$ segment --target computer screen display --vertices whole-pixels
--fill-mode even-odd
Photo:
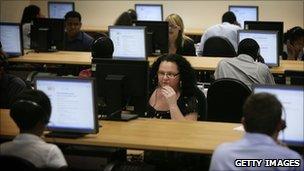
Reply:
[[[264,58],[265,62],[265,64],[271,67],[274,66],[279,66],[279,57],[278,38],[278,33],[275,31],[269,31],[251,30],[239,30],[238,33],[238,42],[240,42],[244,39],[247,38],[251,38],[253,39],[259,44],[260,48],[260,55]]]
[[[283,53],[283,34],[284,24],[283,22],[273,21],[245,21],[245,29],[250,30],[263,30],[274,31],[278,31],[278,41],[279,55],[282,55]]]
[[[2,44],[2,50],[9,56],[22,56],[23,54],[23,41],[22,36],[21,25],[16,23],[8,23],[0,22],[0,40]]]
[[[162,4],[135,4],[135,8],[137,15],[137,20],[144,21],[162,21],[163,19],[163,8]]]
[[[147,41],[147,46],[148,54],[150,55],[154,55],[158,56],[162,54],[168,53],[168,31],[168,22],[164,21],[136,21],[134,22],[136,26],[146,26],[146,32],[147,34],[146,39],[148,42]]]
[[[97,133],[98,131],[97,117],[95,105],[95,90],[94,79],[89,78],[83,79],[76,78],[54,77],[37,77],[35,81],[35,88],[42,91],[47,94],[50,99],[51,103],[52,109],[50,120],[47,127],[50,131],[59,132],[88,133]]]
[[[237,20],[240,24],[243,29],[244,27],[244,22],[247,21],[258,21],[258,16],[259,18],[258,11],[258,6],[235,6],[231,5],[230,7],[229,5],[229,11],[233,12],[235,15]]]
[[[304,146],[304,112],[303,108],[304,100],[304,86],[299,86],[273,85],[256,85],[253,87],[254,93],[268,92],[275,95],[282,104],[284,109],[283,110],[282,116],[286,123],[286,128],[280,132],[279,137],[280,140],[289,145],[293,145],[298,146],[296,145]]]
[[[116,111],[120,111],[126,109],[130,109],[132,113],[140,116],[144,116],[146,109],[148,97],[148,83],[149,61],[123,60],[111,59],[97,58],[92,58],[92,64],[96,65],[96,70],[94,73],[97,83],[97,93],[99,98],[103,100],[105,108],[102,114],[108,116],[113,115]]]
[[[49,18],[62,19],[64,19],[64,17],[67,12],[74,11],[74,2],[48,2],[48,6]]]
[[[64,19],[55,19],[43,18],[39,18],[35,20],[34,21],[32,26],[31,24],[31,45],[30,43],[31,49],[33,49],[39,51],[49,51],[64,50],[64,41],[65,43],[64,30],[65,28]]]
[[[145,37],[146,33],[145,31],[145,27],[133,26],[109,26],[109,34],[110,38],[113,42],[114,45],[114,49],[113,58],[124,59],[132,59],[145,60],[147,56],[146,47],[146,41]]]

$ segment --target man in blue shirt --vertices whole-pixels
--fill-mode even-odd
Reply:
[[[81,31],[80,31],[82,23],[81,22],[81,16],[78,12],[74,11],[69,11],[65,16],[65,24],[66,28],[65,39],[65,50],[72,51],[90,51],[90,47],[93,41],[93,38],[87,34]]]
[[[280,131],[285,128],[285,122],[281,120],[282,112],[282,105],[278,99],[273,95],[266,93],[260,93],[249,96],[243,107],[243,112],[244,116],[242,119],[242,123],[246,132],[243,138],[238,141],[230,143],[225,143],[217,147],[213,154],[211,161],[210,170],[285,170],[303,170],[303,160],[299,154],[279,144],[277,138]],[[283,167],[288,166],[290,167]]]

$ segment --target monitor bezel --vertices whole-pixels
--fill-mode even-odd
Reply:
[[[237,33],[237,41],[239,45],[240,41],[240,33],[254,33],[269,34],[276,34],[277,40],[277,58],[276,56],[277,63],[266,63],[266,60],[265,63],[268,67],[276,67],[280,66],[280,61],[279,46],[279,42],[278,31],[272,31],[256,30],[238,30]]]
[[[5,43],[1,42],[2,44],[2,49],[5,53],[6,54],[10,57],[16,57],[23,56],[24,54],[23,39],[22,25],[20,23],[4,22],[0,22],[1,27],[2,25],[6,26],[4,25],[11,26],[15,26],[19,27],[20,44],[20,53],[5,52],[3,49],[3,44]]]
[[[73,2],[64,2],[52,1],[48,1],[48,17],[51,18],[51,17],[50,13],[51,9],[50,11],[51,4],[65,4],[72,5],[72,11],[75,11],[75,3]],[[53,19],[58,19],[60,18],[52,18]],[[65,19],[63,18],[65,17],[61,18],[60,19]]]
[[[49,131],[61,133],[68,133],[87,134],[97,134],[99,131],[99,124],[97,111],[97,102],[96,83],[95,78],[88,78],[70,77],[50,76],[38,76],[34,78],[35,85],[34,83],[34,87],[37,91],[37,81],[41,80],[56,81],[75,81],[90,82],[92,85],[92,96],[94,119],[94,128],[92,129],[87,129],[79,128],[81,129],[73,128],[69,128],[55,127],[51,127],[47,125],[47,130]]]
[[[122,29],[139,30],[143,30],[144,34],[143,37],[144,35],[144,40],[145,46],[144,44],[145,57],[133,57],[119,56],[115,56],[113,51],[113,57],[112,57],[113,59],[122,60],[147,60],[148,55],[147,52],[146,34],[146,27],[142,26],[108,26],[108,30],[109,38],[111,38],[111,29]],[[114,48],[115,50],[115,47]]]
[[[159,21],[163,21],[164,20],[163,17],[164,16],[163,13],[163,4],[136,4],[134,5],[135,9],[136,13],[137,13],[137,6],[150,6],[148,7],[154,6],[162,8],[161,9],[161,20]],[[137,20],[140,21],[152,21],[152,20]],[[156,20],[153,20],[153,22],[154,21]]]
[[[253,89],[252,93],[254,94],[256,93],[255,90],[257,88],[275,89],[290,90],[300,91],[304,91],[304,86],[287,85],[278,85],[262,84],[253,84],[252,87],[252,91]],[[280,140],[290,146],[304,146],[304,139],[303,142],[294,141],[282,140],[284,139]],[[284,111],[282,114],[283,117],[284,113]]]

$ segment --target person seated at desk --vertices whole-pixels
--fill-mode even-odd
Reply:
[[[281,130],[285,128],[284,121],[281,120],[283,107],[279,100],[274,95],[266,93],[260,93],[258,94],[254,94],[248,97],[243,107],[243,114],[242,123],[246,132],[244,136],[241,140],[235,142],[220,144],[213,153],[210,167],[210,171],[217,170],[215,171],[224,170],[303,170],[303,160],[299,154],[281,145],[278,141],[278,135]],[[236,167],[235,164],[237,159],[275,159],[279,160],[290,159],[299,159],[301,165],[298,167],[267,167],[263,160],[260,167]]]
[[[198,50],[198,56],[202,56],[203,54],[204,42],[205,44],[206,40],[212,37],[217,36],[221,36],[225,37],[231,42],[237,52],[238,41],[237,40],[237,31],[241,29],[234,13],[230,11],[227,12],[222,15],[222,23],[220,24],[215,25],[207,29],[201,38],[201,41]]]
[[[23,46],[25,49],[29,49],[30,47],[30,41],[31,23],[37,18],[44,18],[44,15],[41,14],[41,11],[39,7],[35,5],[30,5],[26,7],[25,7],[23,11],[21,22],[22,29],[23,35]]]
[[[122,13],[116,20],[114,24],[116,26],[131,26],[133,25],[133,21],[137,20],[137,15],[135,10],[129,9],[129,10]]]
[[[292,28],[285,33],[284,34],[284,48],[285,52],[283,54],[283,59],[296,60],[304,60],[304,29],[298,26]]]
[[[2,50],[2,45],[0,41],[0,108],[10,108],[11,103],[16,96],[23,91],[26,87],[26,85],[24,81],[18,77],[7,73],[8,63],[6,56]]]
[[[37,90],[27,90],[20,94],[16,99],[11,108],[10,115],[20,130],[20,134],[15,137],[12,141],[4,143],[0,145],[0,155],[11,155],[19,157],[27,160],[32,163],[38,168],[60,168],[67,167],[67,163],[60,149],[56,145],[47,143],[42,139],[40,137],[43,133],[49,121],[51,113],[51,105],[50,100],[46,94],[41,91]]]
[[[239,43],[238,50],[238,56],[233,58],[226,58],[221,60],[218,64],[214,74],[215,79],[224,78],[232,78],[240,80],[244,83],[251,89],[252,84],[275,84],[273,76],[270,71],[267,65],[255,61],[260,57],[259,52],[260,47],[257,42],[253,39],[248,38],[243,40]]]
[[[166,19],[169,25],[169,54],[177,54],[185,56],[195,56],[195,50],[194,41],[189,37],[184,34],[184,24],[182,19],[179,15],[175,14],[170,14]]]
[[[65,14],[65,25],[66,29],[65,38],[65,50],[70,51],[90,51],[90,48],[93,41],[93,39],[91,36],[84,32],[80,31],[82,25],[81,20],[81,14],[75,11],[71,11]]]
[[[170,54],[161,56],[153,63],[151,71],[152,87],[156,87],[152,94],[149,100],[148,108],[147,117],[152,117],[169,119],[178,120],[197,120],[198,114],[198,102],[195,96],[196,81],[194,71],[189,62],[183,57],[177,54]]]

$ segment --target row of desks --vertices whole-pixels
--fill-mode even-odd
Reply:
[[[230,123],[207,122],[191,121],[178,121],[159,119],[152,119],[140,118],[129,122],[107,121],[100,121],[101,126],[98,134],[87,135],[87,136],[75,139],[61,138],[43,138],[48,142],[64,144],[81,145],[108,147],[117,147],[131,149],[152,150],[171,151],[195,153],[206,154],[212,154],[216,147],[221,143],[233,141],[240,139],[244,132],[234,130],[232,129],[240,126],[240,124]],[[0,137],[11,138],[18,134],[18,128],[10,117],[9,114],[9,110],[4,109],[0,109]]]
[[[81,52],[61,51],[58,52],[48,53],[36,53],[32,52],[28,53],[23,56],[15,58],[10,58],[9,61],[16,63],[30,63],[53,64],[59,64],[82,65],[91,65],[91,52]],[[186,59],[190,62],[192,66],[195,70],[214,71],[219,61],[224,58],[216,57],[200,57],[186,56]],[[270,71],[274,74],[284,74],[285,70],[296,71],[304,71],[304,61],[284,60],[280,60],[280,66],[271,68]],[[156,57],[149,57],[150,66],[156,59]]]

